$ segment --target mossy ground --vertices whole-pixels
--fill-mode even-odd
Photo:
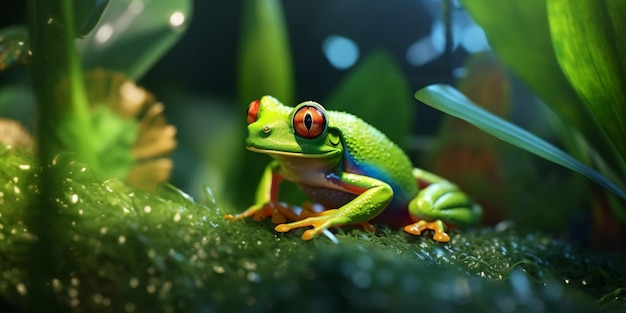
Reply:
[[[52,167],[58,178],[56,202],[59,213],[48,226],[54,228],[51,268],[56,275],[48,284],[62,306],[77,312],[222,312],[226,311],[273,312],[418,311],[454,312],[459,310],[493,312],[577,312],[626,310],[626,269],[623,257],[592,254],[542,234],[518,232],[514,227],[491,228],[469,231],[453,231],[451,243],[437,243],[427,236],[417,237],[379,226],[377,235],[357,229],[341,229],[334,231],[338,244],[324,237],[305,242],[300,239],[300,231],[277,235],[269,221],[257,223],[251,221],[231,222],[223,219],[224,211],[210,201],[194,201],[173,187],[164,186],[156,195],[137,190],[115,180],[103,180],[89,170],[65,157],[60,157]],[[42,257],[31,247],[35,239],[27,224],[27,214],[37,207],[39,167],[31,157],[12,149],[0,149],[0,311],[28,311],[31,306],[31,283],[37,279],[29,275],[27,263],[33,258]]]

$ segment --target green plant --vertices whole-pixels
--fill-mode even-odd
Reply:
[[[623,120],[626,108],[624,81],[625,74],[623,61],[626,57],[623,44],[626,40],[623,21],[616,12],[624,9],[622,1],[588,1],[535,0],[523,2],[464,1],[464,5],[485,30],[499,58],[545,101],[557,116],[552,121],[567,150],[573,157],[531,134],[479,108],[452,87],[439,85],[429,86],[417,92],[416,98],[445,112],[461,118],[499,138],[583,175],[604,187],[609,193],[596,193],[596,199],[605,206],[609,207],[622,224],[626,223],[624,182],[626,178],[625,153],[623,146],[626,130]],[[611,223],[610,219],[594,223]],[[596,225],[600,231],[606,226]],[[590,201],[589,206],[595,205]]]

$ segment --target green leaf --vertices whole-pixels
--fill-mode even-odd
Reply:
[[[70,3],[72,7],[73,24],[73,32],[76,37],[88,34],[95,26],[108,4],[110,0],[71,0]],[[50,22],[59,24],[64,27],[66,26],[63,16],[63,6],[58,2],[51,1]]]
[[[626,90],[626,22],[623,17],[626,10],[626,1],[594,0],[580,0],[576,1],[562,0],[548,0],[547,5],[550,29],[555,52],[559,63],[568,80],[584,101],[587,108],[622,156],[622,161],[626,154]]]
[[[242,207],[252,204],[255,187],[268,161],[268,157],[244,150],[245,122],[243,118],[247,105],[252,101],[266,95],[271,95],[287,105],[295,107],[295,80],[292,65],[292,59],[281,4],[279,0],[247,0],[244,4],[239,52],[238,77],[238,101],[237,105],[241,118],[237,141],[241,143],[242,154],[233,168],[233,173],[228,176],[228,189],[234,191],[233,202]],[[284,187],[282,194],[291,194]],[[239,190],[246,190],[242,194]]]
[[[571,87],[562,72],[554,54],[549,29],[546,8],[546,0],[508,1],[474,0],[462,0],[463,4],[475,20],[485,31],[491,45],[499,58],[571,126],[584,129],[588,123],[588,117],[577,94]]]
[[[121,117],[110,109],[104,106],[97,106],[91,110],[91,123],[95,136],[99,139],[94,141],[94,149],[97,156],[98,164],[98,168],[102,169],[106,177],[125,178],[135,161],[132,154],[132,149],[133,145],[137,139],[138,129],[139,127],[135,120]]]
[[[414,119],[414,105],[411,100],[411,90],[407,80],[391,54],[383,50],[376,50],[367,55],[347,76],[335,89],[331,95],[323,104],[327,109],[349,112],[359,117],[378,128],[396,143],[403,144],[410,133]]]
[[[244,8],[241,37],[239,52],[239,71],[238,94],[241,108],[245,108],[252,100],[257,99],[265,95],[271,95],[288,105],[295,105],[294,78],[292,66],[292,61],[286,29],[280,1],[274,0],[249,0],[244,3]]]
[[[504,141],[535,154],[545,159],[565,167],[590,179],[622,198],[626,200],[626,193],[612,182],[593,169],[588,167],[576,159],[542,139],[517,126],[490,113],[474,104],[456,89],[447,85],[431,85],[417,91],[415,98],[430,106],[466,121],[488,133]]]
[[[190,0],[176,0],[166,1],[146,0],[142,1],[126,0],[117,0],[110,3],[94,30],[82,39],[78,40],[78,43],[84,66],[90,68],[103,67],[107,69],[121,71],[134,80],[141,78],[181,37],[190,21],[192,8]]]

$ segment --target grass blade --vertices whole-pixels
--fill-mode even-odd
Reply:
[[[596,171],[551,144],[527,131],[482,109],[474,104],[461,93],[450,85],[429,85],[415,93],[415,98],[430,106],[448,114],[466,121],[486,132],[502,140],[576,172],[592,180],[623,199],[626,199],[626,193],[612,182]]]

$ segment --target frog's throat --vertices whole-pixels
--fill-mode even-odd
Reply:
[[[321,153],[315,154],[307,154],[296,152],[290,152],[274,150],[266,149],[262,149],[251,146],[247,146],[246,148],[251,151],[261,153],[272,155],[299,158],[331,158],[341,152],[338,150]]]

